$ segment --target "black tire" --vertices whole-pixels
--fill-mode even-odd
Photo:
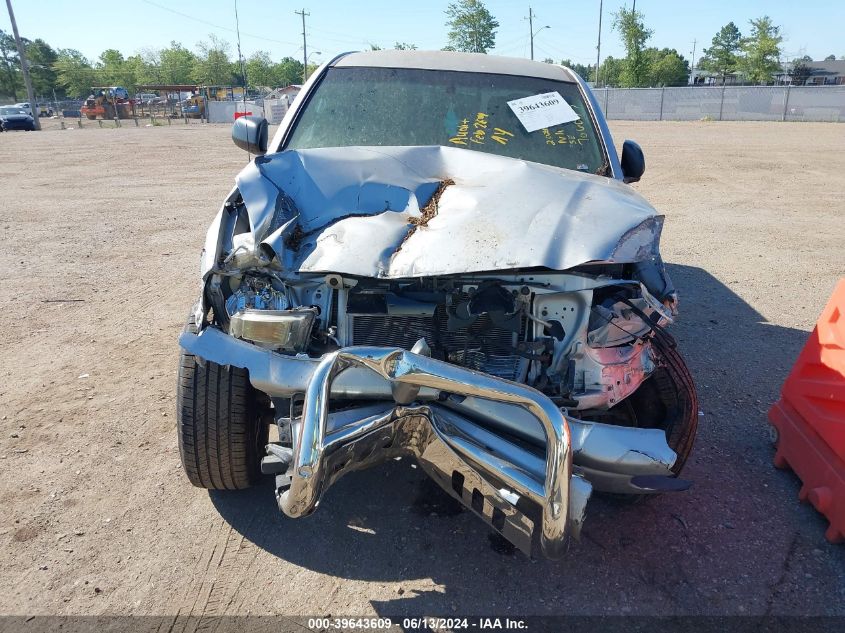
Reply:
[[[679,455],[672,469],[676,476],[680,474],[692,450],[697,431],[699,408],[696,388],[691,374],[683,358],[678,351],[675,340],[666,334],[654,340],[653,346],[656,353],[658,365],[654,378],[656,382],[661,383],[658,387],[662,393],[662,399],[665,409],[664,418],[659,428],[663,428],[667,434],[667,444]]]
[[[261,478],[260,463],[268,438],[269,427],[261,421],[258,392],[252,387],[246,370],[230,366],[223,366],[207,361],[199,364],[194,356],[183,352],[180,356],[177,389],[177,427],[180,456],[184,471],[193,486],[209,489],[242,489],[250,487]],[[187,331],[197,332],[192,316],[186,327]]]
[[[585,411],[581,414],[586,419],[620,425],[663,429],[666,433],[668,445],[677,453],[677,459],[671,470],[676,477],[680,474],[693,446],[698,424],[698,399],[692,376],[677,348],[676,341],[669,335],[664,333],[653,338],[652,343],[657,367],[650,377],[630,396],[608,411]]]

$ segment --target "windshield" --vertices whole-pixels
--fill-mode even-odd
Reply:
[[[0,115],[8,115],[23,114],[27,113],[21,109],[17,107],[2,107],[0,110]]]
[[[531,77],[435,70],[354,67],[350,68],[330,68],[300,115],[286,146],[291,149],[350,146],[415,146],[438,145],[479,151],[592,173],[606,173],[607,168],[601,143],[577,84]],[[581,119],[529,133],[508,105],[508,101],[557,91]]]

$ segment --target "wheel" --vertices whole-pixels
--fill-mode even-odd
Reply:
[[[679,475],[692,449],[698,425],[698,403],[696,390],[691,374],[677,348],[675,340],[665,333],[652,339],[652,347],[657,367],[648,379],[644,381],[634,393],[617,405],[606,411],[582,411],[582,418],[613,424],[645,428],[658,428],[666,431],[667,443],[678,456],[671,470],[675,476]]]
[[[194,486],[210,489],[245,489],[260,479],[260,462],[268,440],[269,426],[261,420],[261,394],[252,387],[246,370],[205,361],[200,365],[194,356],[183,352],[180,356],[177,389],[177,427],[180,456],[185,473]],[[186,327],[186,331],[197,332],[192,316]]]

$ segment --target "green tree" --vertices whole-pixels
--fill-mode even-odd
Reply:
[[[774,74],[780,69],[780,45],[783,39],[780,33],[780,27],[774,25],[769,15],[749,21],[751,28],[750,35],[743,39],[741,47],[744,54],[740,61],[739,67],[749,82],[759,84],[765,84],[771,82]]]
[[[124,68],[127,84],[125,87],[133,92],[137,91],[137,86],[143,84],[149,84],[162,83],[160,61],[154,51],[145,51],[129,57],[125,60]]]
[[[97,80],[98,84],[108,86],[121,86],[126,88],[131,91],[135,83],[135,79],[121,52],[115,49],[108,49],[102,52],[95,66]]]
[[[688,84],[690,70],[688,62],[674,49],[663,48],[663,49],[649,48],[643,51],[648,60],[649,75],[648,86],[682,86]]]
[[[268,52],[264,51],[256,51],[247,60],[245,64],[246,68],[247,81],[250,86],[255,88],[264,87],[270,87],[275,84],[274,69],[274,64]]]
[[[834,61],[836,60],[836,56],[832,54],[824,58],[824,61]]]
[[[798,59],[793,62],[788,74],[789,74],[792,85],[804,85],[812,72],[812,68],[808,64],[806,59]]]
[[[623,87],[639,87],[647,85],[649,77],[649,59],[644,53],[645,45],[652,35],[653,31],[644,27],[644,16],[642,12],[627,9],[624,7],[614,14],[613,28],[619,32],[626,51],[626,57],[620,77],[620,82]]]
[[[149,48],[142,48],[139,52],[134,55],[127,58],[126,63],[131,68],[135,75],[138,84],[147,84],[170,83],[164,81],[161,62],[160,50]]]
[[[210,34],[208,42],[202,41],[197,44],[198,53],[192,72],[192,78],[199,83],[209,85],[231,85],[236,74],[234,66],[228,57],[229,43],[219,39],[214,34]]]
[[[594,79],[595,69],[594,65],[586,65],[574,62],[569,59],[561,60],[560,65],[568,67],[571,69],[584,79],[591,81]]]
[[[193,52],[183,47],[179,42],[171,41],[170,47],[162,49],[158,53],[158,58],[160,70],[161,83],[176,84],[190,84],[193,80],[193,70],[197,62],[196,57]]]
[[[138,55],[125,59],[120,51],[113,49],[106,49],[100,56],[94,68],[96,75],[96,81],[98,85],[111,86],[120,86],[128,90],[130,94],[136,93],[136,86],[141,83],[147,83],[151,78],[151,74],[146,67],[142,58]]]
[[[95,72],[89,60],[76,49],[59,49],[57,53],[57,59],[54,65],[54,69],[57,75],[58,84],[64,88],[66,95],[74,97],[86,96],[90,93],[92,86],[98,83],[95,78]]]
[[[418,48],[415,44],[403,42],[396,41],[394,45],[394,49],[399,50],[415,50]]]
[[[272,75],[274,85],[284,87],[290,85],[302,83],[303,71],[303,67],[302,62],[292,57],[288,56],[283,58],[280,62],[274,65]]]
[[[625,66],[625,60],[615,58],[611,56],[607,56],[603,61],[599,69],[599,84],[608,87],[619,87],[621,84],[621,79]]]
[[[18,93],[23,91],[23,84],[20,71],[20,67],[17,48],[14,38],[12,35],[0,30],[0,94],[7,96],[11,96],[14,101],[18,101]]]
[[[704,49],[700,68],[721,76],[723,85],[727,74],[734,72],[737,68],[739,60],[737,55],[741,49],[742,37],[740,30],[733,22],[729,22],[713,37],[710,48]]]
[[[448,5],[446,12],[448,19],[447,24],[449,28],[448,35],[448,49],[467,52],[487,53],[488,50],[494,48],[496,31],[499,26],[498,22],[480,0],[457,0]]]
[[[29,65],[34,90],[37,95],[52,98],[52,91],[57,87],[57,78],[53,66],[57,59],[57,55],[54,49],[42,39],[38,38],[26,44],[26,54]]]

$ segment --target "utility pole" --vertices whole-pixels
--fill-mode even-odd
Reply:
[[[528,18],[529,22],[530,44],[530,59],[534,61],[534,43],[533,20],[533,12],[531,7],[529,7],[529,14]]]
[[[693,44],[692,56],[691,73],[692,84],[695,85],[695,56],[697,41],[697,39],[694,39]]]
[[[600,0],[600,6],[598,28],[597,53],[597,59],[595,71],[595,84],[597,88],[599,84],[599,71],[600,59],[601,37],[602,14],[603,10],[603,0]]]
[[[300,11],[294,11],[294,13],[300,15],[302,19],[302,26],[303,48],[303,85],[307,80],[307,46],[305,24],[305,20],[306,16],[310,16],[310,13],[306,13],[304,8]]]
[[[529,23],[530,45],[530,56],[531,60],[534,60],[534,38],[541,30],[552,28],[547,25],[541,27],[535,31],[533,29],[533,17],[537,17],[533,12],[531,7],[529,7],[529,16],[523,19],[528,19]]]
[[[26,59],[25,50],[19,34],[14,14],[10,0],[6,0],[10,20],[19,55],[20,62],[24,81],[30,106],[30,112],[32,116],[36,131],[41,129],[37,105],[29,71],[29,66]]]

